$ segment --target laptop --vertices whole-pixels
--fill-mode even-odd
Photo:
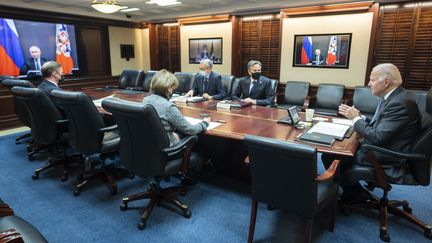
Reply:
[[[292,106],[287,109],[288,115],[288,116],[277,121],[278,123],[282,123],[292,125],[297,125],[300,121],[300,116],[299,114],[296,106]]]

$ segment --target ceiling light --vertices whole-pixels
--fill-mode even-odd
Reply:
[[[116,0],[108,0],[102,1],[94,0],[91,5],[93,8],[100,12],[109,14],[112,13],[119,11],[123,6],[115,1]]]
[[[129,12],[141,10],[138,8],[125,8],[127,9],[122,9],[119,11],[124,12]]]
[[[156,4],[160,6],[170,6],[175,5],[182,4],[182,2],[178,2],[177,0],[152,0],[145,2],[148,4]]]

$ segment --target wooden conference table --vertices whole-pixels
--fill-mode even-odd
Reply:
[[[287,116],[287,111],[282,109],[272,108],[257,106],[251,106],[240,109],[222,110],[216,108],[217,101],[207,101],[196,103],[176,103],[183,114],[188,117],[201,118],[200,116],[203,112],[211,115],[212,120],[221,120],[226,121],[219,126],[206,132],[205,135],[215,137],[219,137],[231,140],[242,140],[244,136],[248,134],[276,139],[278,140],[298,143],[302,143],[294,140],[296,137],[306,131],[294,128],[293,126],[277,123],[278,120]],[[358,135],[354,132],[352,136],[341,141],[337,141],[330,147],[315,145],[310,145],[317,147],[318,152],[352,157],[357,149],[358,141]],[[137,102],[141,102],[148,93],[132,92],[128,90],[104,89],[97,89],[95,90],[87,90],[84,92],[94,99],[98,99],[112,95],[117,98]],[[302,118],[305,113],[301,113]]]

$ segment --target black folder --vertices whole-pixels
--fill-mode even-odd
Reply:
[[[321,145],[327,146],[331,147],[333,144],[335,140],[335,138],[334,137],[330,135],[312,132],[313,133],[304,133],[298,137],[298,140],[302,141],[316,144]]]

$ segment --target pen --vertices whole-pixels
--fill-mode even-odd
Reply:
[[[226,121],[224,120],[214,120],[214,122],[222,123],[226,123]]]

